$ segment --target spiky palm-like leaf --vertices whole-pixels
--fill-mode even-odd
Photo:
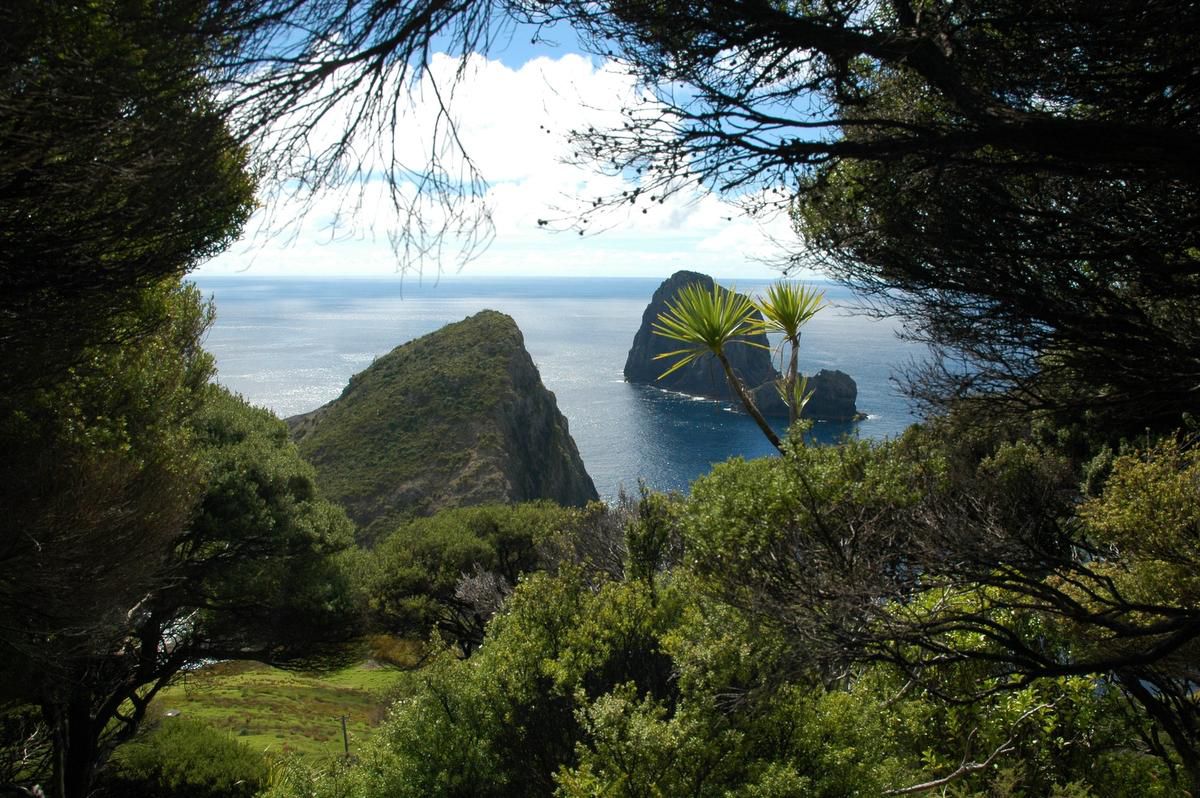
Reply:
[[[661,379],[708,354],[720,357],[727,345],[734,342],[764,348],[768,347],[741,337],[753,332],[755,305],[748,297],[714,284],[711,290],[707,290],[698,282],[680,288],[674,300],[667,303],[667,310],[659,315],[652,327],[654,334],[687,344],[682,348],[657,355],[654,359],[679,358],[658,378]]]
[[[799,374],[798,355],[802,327],[825,306],[824,293],[811,286],[779,281],[768,287],[765,298],[760,298],[754,305],[762,313],[763,321],[756,325],[755,331],[782,333],[783,341],[780,345],[780,367],[784,374],[778,387],[781,395],[789,406],[789,423],[796,424],[813,393],[807,390],[807,380]],[[782,361],[784,345],[788,345],[790,349],[788,366],[784,370]]]
[[[802,327],[825,306],[824,293],[812,286],[797,283],[777,282],[767,288],[766,295],[754,304],[764,317],[762,327],[764,331],[781,333],[785,340],[794,343],[798,342]]]
[[[657,355],[654,359],[677,358],[676,362],[661,375],[660,379],[708,354],[715,356],[724,370],[728,383],[749,414],[774,446],[782,451],[782,443],[755,405],[752,397],[733,370],[725,351],[727,345],[738,342],[768,350],[765,345],[749,340],[744,336],[753,334],[756,324],[754,303],[747,297],[714,284],[710,291],[694,283],[681,289],[673,302],[668,302],[668,310],[660,315],[652,327],[653,333],[686,344],[683,348]]]
[[[778,380],[775,385],[777,391],[781,398],[791,407],[794,403],[797,418],[802,415],[805,407],[816,391],[808,389],[808,377],[804,375],[799,375],[795,382],[791,393],[789,394],[786,380]]]

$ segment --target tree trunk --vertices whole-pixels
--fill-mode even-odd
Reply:
[[[74,699],[68,706],[64,759],[63,798],[85,798],[90,794],[94,773],[96,753],[96,738],[98,733],[91,711],[91,702],[83,699]]]
[[[791,346],[789,367],[785,379],[786,400],[789,410],[789,426],[797,424],[800,415],[798,398],[796,394],[796,385],[798,377],[798,357],[799,343],[798,339],[790,342]]]
[[[51,725],[53,750],[52,757],[52,773],[48,793],[53,798],[86,798],[90,793],[94,775],[98,731],[92,714],[90,701],[84,698],[74,697],[64,703],[56,702],[43,708],[43,714]]]
[[[723,352],[717,352],[716,354],[725,372],[728,382],[741,401],[747,412],[755,421],[768,439],[776,448],[782,451],[782,443],[777,435],[760,412],[739,378],[735,375],[727,358]]]
[[[49,705],[43,704],[43,714],[51,729],[52,754],[51,783],[49,787],[49,794],[54,798],[62,798],[66,795],[65,782],[66,760],[66,724],[61,705],[56,703]]]

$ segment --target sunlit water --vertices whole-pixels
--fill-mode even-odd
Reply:
[[[646,304],[660,281],[653,279],[527,278],[445,279],[435,284],[395,279],[271,279],[242,276],[196,279],[203,292],[216,300],[217,317],[206,344],[217,360],[220,382],[283,417],[309,411],[338,396],[350,377],[396,346],[489,307],[514,317],[546,386],[554,392],[597,490],[608,499],[621,487],[634,488],[640,478],[653,488],[683,490],[714,463],[736,455],[760,457],[774,452],[751,419],[725,403],[690,398],[623,382],[622,369]],[[874,438],[896,435],[915,419],[890,377],[924,352],[896,338],[892,322],[871,320],[845,310],[852,300],[843,289],[829,285],[826,295],[835,303],[811,321],[804,334],[800,367],[810,374],[822,368],[842,369],[858,384],[858,408],[870,417],[856,424],[817,423],[814,430],[818,439],[829,443],[848,434]],[[754,292],[762,283],[738,282],[737,290]]]

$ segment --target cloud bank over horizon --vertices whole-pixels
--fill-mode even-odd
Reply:
[[[621,125],[621,109],[637,99],[635,80],[616,64],[569,52],[554,58],[539,55],[516,68],[478,54],[470,56],[459,80],[453,79],[462,62],[448,55],[434,55],[431,67],[439,89],[454,85],[450,106],[460,143],[488,184],[484,199],[494,224],[494,240],[482,253],[462,266],[462,274],[484,276],[664,276],[683,267],[721,276],[772,277],[778,274],[768,263],[782,255],[779,242],[793,247],[797,244],[786,215],[754,220],[710,193],[678,194],[664,203],[614,209],[590,218],[585,236],[570,228],[570,220],[595,197],[615,195],[636,185],[624,176],[604,175],[567,163],[572,150],[566,133],[575,128]],[[298,199],[284,200],[249,222],[246,236],[197,271],[198,275],[385,276],[400,269],[388,236],[396,227],[396,212],[383,178],[373,178],[360,186],[319,196],[306,207]],[[399,163],[422,164],[436,145],[437,96],[428,77],[402,94],[399,106],[404,122],[387,153]],[[444,263],[431,256],[409,266],[409,273],[432,275],[457,272],[454,241],[448,241]],[[367,163],[371,174],[381,173],[385,165],[376,151]],[[340,134],[337,115],[315,137]]]

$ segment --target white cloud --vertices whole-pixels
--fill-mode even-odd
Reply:
[[[519,274],[659,276],[684,266],[723,276],[771,276],[772,272],[758,261],[774,253],[769,240],[789,241],[788,221],[782,215],[759,223],[711,195],[676,196],[662,203],[613,211],[591,220],[587,228],[604,230],[590,235],[546,231],[538,221],[559,216],[556,208],[633,187],[618,177],[601,175],[564,163],[571,151],[565,133],[572,128],[620,125],[620,111],[635,95],[633,79],[609,63],[596,64],[582,55],[568,54],[555,59],[538,57],[515,69],[481,56],[472,55],[450,103],[461,142],[490,185],[486,198],[495,226],[495,240],[483,254],[466,265],[465,273],[484,275]],[[296,199],[274,206],[274,219],[299,219],[286,235],[267,240],[253,234],[201,268],[204,275],[243,271],[258,275],[385,274],[396,270],[397,261],[387,238],[397,219],[383,180],[345,194],[316,197],[304,215]],[[402,96],[403,125],[394,145],[400,161],[410,164],[423,163],[435,136],[436,98],[427,77]],[[431,63],[439,87],[449,86],[460,62],[440,54]],[[314,133],[313,145],[330,141],[338,132],[336,121]],[[366,157],[371,170],[382,168],[385,147],[377,146]],[[423,218],[433,227],[439,222],[436,208],[425,208]],[[439,264],[430,259],[418,265],[424,273],[436,273]]]

